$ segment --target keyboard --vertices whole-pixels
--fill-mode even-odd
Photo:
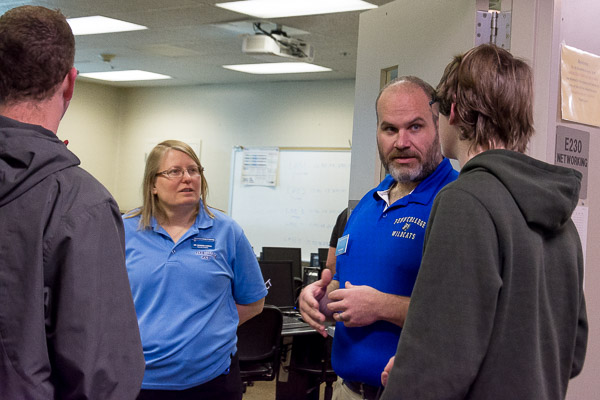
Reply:
[[[308,326],[308,324],[302,320],[300,314],[294,315],[285,315],[284,313],[283,318],[283,329],[290,329],[304,327]]]

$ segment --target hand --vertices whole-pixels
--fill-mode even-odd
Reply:
[[[326,338],[327,334],[324,324],[327,317],[322,311],[329,315],[326,305],[329,301],[326,295],[328,285],[332,282],[332,272],[327,269],[323,269],[321,279],[305,287],[302,291],[299,298],[299,306],[302,317],[306,323],[307,323],[319,333]]]
[[[393,366],[395,358],[395,356],[394,356],[392,357],[391,357],[384,369],[384,370],[381,375],[381,381],[383,386],[386,386],[388,380],[389,374]]]
[[[329,310],[333,311],[333,319],[339,322],[343,322],[346,327],[357,327],[369,325],[380,319],[378,314],[384,299],[385,294],[369,286],[360,285],[354,286],[350,282],[346,282],[345,288],[332,291],[329,295],[329,300],[331,301],[328,305]]]

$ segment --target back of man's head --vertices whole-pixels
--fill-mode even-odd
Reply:
[[[447,66],[437,88],[440,112],[447,117],[450,113],[451,104],[454,103],[456,123],[461,132],[462,139],[470,140],[483,149],[502,147],[512,150],[524,152],[530,139],[534,132],[533,123],[533,79],[531,69],[524,61],[514,57],[507,51],[492,44],[484,44],[470,50],[463,55],[457,56]]]
[[[60,12],[37,6],[21,6],[8,11],[0,17],[0,104],[8,105],[25,101],[42,101],[53,95],[58,87],[74,64],[75,42],[72,32],[65,18]]]

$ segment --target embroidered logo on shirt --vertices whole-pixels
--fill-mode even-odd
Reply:
[[[195,254],[201,256],[202,259],[204,260],[208,260],[213,259],[213,260],[217,258],[217,256],[216,252],[212,251],[199,250],[195,252]]]
[[[402,231],[393,231],[392,234],[393,237],[404,238],[410,239],[413,240],[416,238],[416,234],[410,232]]]
[[[421,228],[425,228],[427,223],[427,222],[420,219],[421,218],[413,217],[404,217],[400,218],[397,218],[394,222],[394,224],[409,223],[414,223],[421,227]]]
[[[403,238],[412,240],[416,239],[416,233],[410,232],[411,228],[414,226],[425,229],[427,222],[419,218],[413,217],[401,217],[403,218],[398,218],[394,221],[394,225],[397,224],[403,224],[401,230],[396,230],[392,231],[392,237]]]

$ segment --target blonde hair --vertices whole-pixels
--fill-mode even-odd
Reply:
[[[214,214],[209,209],[206,200],[208,193],[208,187],[199,158],[190,146],[182,141],[174,140],[168,140],[160,143],[153,148],[147,158],[142,186],[143,196],[143,205],[139,208],[127,214],[125,218],[131,218],[141,215],[139,229],[146,229],[150,228],[151,219],[156,216],[165,218],[166,214],[165,211],[158,201],[157,197],[153,192],[154,187],[161,162],[168,151],[174,150],[179,151],[189,156],[199,168],[201,181],[201,197],[204,211],[208,214],[210,218],[214,218]]]

